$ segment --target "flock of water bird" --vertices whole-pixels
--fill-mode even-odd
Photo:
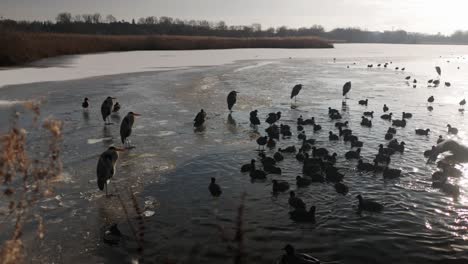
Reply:
[[[306,136],[306,130],[310,127],[313,132],[320,132],[323,128],[315,122],[315,118],[305,119],[301,116],[297,119],[296,134],[298,145],[293,143],[289,146],[277,149],[272,157],[265,155],[265,148],[275,150],[278,141],[283,140],[287,142],[294,137],[291,127],[285,124],[281,124],[281,112],[268,113],[265,122],[269,125],[265,130],[265,136],[259,136],[256,141],[258,145],[258,156],[240,168],[240,172],[248,174],[253,182],[266,181],[268,174],[282,174],[280,165],[283,160],[289,158],[296,158],[302,165],[301,175],[296,176],[296,182],[297,188],[304,188],[314,183],[330,183],[334,185],[336,192],[342,195],[348,195],[349,189],[343,182],[344,174],[335,166],[337,159],[342,157],[348,160],[356,160],[356,171],[379,173],[386,179],[395,179],[401,177],[402,170],[390,167],[392,154],[405,152],[405,142],[399,142],[395,137],[398,127],[404,128],[412,117],[411,113],[403,112],[400,119],[395,119],[390,107],[384,104],[380,118],[387,121],[391,121],[391,125],[382,137],[388,141],[387,145],[380,144],[374,159],[370,162],[364,161],[360,155],[361,149],[364,145],[348,126],[348,121],[344,120],[339,110],[328,107],[328,115],[330,122],[335,122],[336,131],[328,131],[330,141],[342,141],[350,144],[352,149],[344,153],[332,153],[328,149],[316,146],[316,141]],[[444,140],[440,135],[438,140],[431,149],[422,153],[428,158],[428,162],[436,160],[439,154],[450,151],[453,155],[437,163],[439,170],[432,175],[433,186],[455,197],[460,194],[458,186],[447,182],[447,177],[460,176],[461,172],[453,166],[457,162],[464,161],[463,157],[468,157],[468,148],[451,139]],[[120,135],[123,148],[112,146],[101,154],[97,166],[97,182],[100,190],[105,190],[108,196],[107,185],[114,174],[119,152],[133,147],[129,139],[137,113],[129,112],[122,121],[120,127]],[[287,181],[273,179],[272,184],[272,191],[276,194],[289,191],[288,203],[291,208],[289,215],[293,221],[315,223],[316,206],[312,205],[308,207],[302,199],[296,195]],[[321,263],[317,259],[306,254],[296,253],[294,247],[288,244],[285,248],[286,254],[282,256],[280,263]],[[360,194],[356,195],[358,211],[380,212],[385,208],[381,203],[367,199]],[[119,103],[112,103],[115,98],[107,97],[101,106],[101,112],[105,125],[110,125],[110,115],[119,111],[121,107]],[[194,119],[194,126],[197,131],[204,126],[207,113],[201,108]],[[362,115],[360,126],[373,127],[374,111],[365,111]],[[212,196],[217,197],[222,195],[222,189],[213,176],[208,188]],[[257,132],[261,121],[258,116],[259,110],[252,110],[249,118],[252,128]],[[228,110],[232,112],[237,100],[238,91],[231,91],[227,97]],[[343,105],[347,103],[347,95],[351,90],[352,84],[349,80],[342,87]],[[292,88],[290,99],[296,101],[304,85],[298,84]],[[414,131],[416,135],[427,136],[431,129],[419,128]],[[447,123],[447,133],[457,135],[458,129]],[[433,110],[431,105],[435,100],[434,95],[427,99],[429,111]],[[89,98],[85,98],[82,104],[83,109],[89,109]],[[368,106],[369,99],[358,100],[359,105]],[[440,80],[428,80],[428,84],[439,86]],[[464,111],[465,99],[460,102],[460,111]],[[441,68],[436,66],[436,72],[441,75]],[[388,67],[389,63],[376,65]],[[450,82],[446,82],[444,86],[450,86]],[[394,70],[406,70],[398,67]],[[418,83],[415,78],[412,83]],[[369,63],[368,68],[374,67]],[[409,75],[406,80],[411,80]],[[296,107],[292,102],[292,108]]]

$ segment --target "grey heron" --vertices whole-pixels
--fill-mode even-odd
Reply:
[[[101,106],[101,111],[102,117],[106,125],[113,124],[108,119],[111,113],[113,105],[113,99],[117,99],[109,96],[104,100],[104,101]]]
[[[236,91],[232,91],[228,94],[227,98],[227,102],[229,111],[232,112],[232,108],[236,102],[237,100],[237,96],[238,92]]]
[[[128,139],[129,135],[130,136],[132,132],[133,123],[134,125],[135,116],[140,116],[140,114],[129,112],[122,121],[120,128],[120,133],[122,144],[126,145],[126,147],[130,147],[130,142]]]
[[[97,166],[97,180],[98,188],[102,191],[105,187],[106,197],[108,194],[107,185],[110,180],[114,175],[116,170],[115,167],[119,156],[118,152],[122,151],[124,150],[111,146],[104,152],[100,155]]]
[[[351,89],[351,81],[349,81],[344,84],[342,92],[343,96],[345,96],[345,100],[346,98],[347,100],[346,95]]]
[[[301,90],[303,86],[302,84],[296,84],[293,88],[291,92],[291,96],[290,99],[295,98],[295,102],[296,102],[297,96]]]

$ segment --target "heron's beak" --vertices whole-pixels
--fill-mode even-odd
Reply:
[[[141,114],[135,113],[132,114],[135,116],[141,116]]]
[[[121,152],[125,151],[125,149],[121,148],[115,148],[116,151]]]

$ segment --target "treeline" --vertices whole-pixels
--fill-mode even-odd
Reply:
[[[117,35],[175,35],[198,36],[237,37],[298,37],[317,36],[339,42],[364,43],[403,43],[412,44],[425,43],[456,44],[468,44],[468,31],[458,31],[449,36],[439,34],[435,35],[407,32],[403,30],[391,31],[369,31],[356,28],[337,28],[327,32],[321,25],[297,28],[280,27],[263,29],[260,24],[253,24],[249,26],[241,26],[227,25],[224,21],[214,22],[203,20],[183,20],[164,16],[160,17],[151,16],[129,21],[119,20],[111,15],[103,16],[98,13],[93,14],[73,15],[69,13],[61,13],[56,16],[56,21],[28,21],[0,20],[0,29],[17,31],[36,32]]]

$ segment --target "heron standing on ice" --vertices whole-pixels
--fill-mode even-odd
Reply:
[[[107,186],[114,174],[116,170],[115,166],[119,156],[118,152],[122,151],[124,150],[111,146],[104,152],[100,156],[97,166],[97,180],[98,188],[102,191],[105,187],[106,195],[108,195]]]
[[[101,111],[102,117],[105,123],[105,125],[109,125],[112,124],[109,119],[108,119],[111,114],[113,106],[113,99],[117,99],[109,96],[109,97],[105,98],[107,99],[102,103],[101,107]]]
[[[296,84],[293,88],[291,93],[291,97],[289,98],[293,99],[291,98],[295,98],[295,102],[296,102],[297,96],[301,90],[303,86],[302,84]]]
[[[135,116],[140,116],[140,114],[129,112],[122,121],[120,128],[120,133],[122,144],[128,148],[130,148],[130,140],[127,138],[131,135],[132,131],[133,123],[134,125]]]
[[[235,91],[231,91],[228,95],[227,98],[227,102],[229,111],[232,112],[232,108],[236,102],[237,98],[237,93],[239,92]]]
[[[351,89],[351,81],[349,81],[345,83],[343,87],[342,95],[346,97],[344,98],[347,99],[346,95]]]

